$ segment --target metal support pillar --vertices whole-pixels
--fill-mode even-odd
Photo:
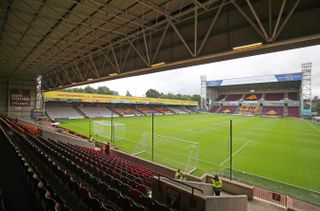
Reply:
[[[232,120],[230,120],[230,147],[229,154],[230,152],[230,157],[229,162],[230,160],[229,167],[230,168],[229,171],[230,169],[229,176],[230,178],[228,179],[232,180]]]

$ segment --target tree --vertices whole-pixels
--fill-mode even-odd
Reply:
[[[160,94],[157,90],[153,89],[149,89],[148,91],[147,89],[146,96],[146,97],[155,98],[159,98],[160,96]]]
[[[201,97],[201,96],[196,94],[195,94],[191,96],[191,100],[193,101],[197,101],[200,105]]]
[[[64,89],[64,91],[71,92],[88,93],[106,94],[111,95],[118,95],[120,94],[116,91],[114,91],[105,86],[98,87],[96,90],[95,88],[88,86],[84,87],[86,88],[76,88]]]
[[[113,91],[109,89],[109,88],[105,86],[102,86],[97,88],[97,93],[100,94],[112,94],[113,92]]]
[[[84,89],[84,92],[87,93],[95,93],[96,90],[92,87],[88,86],[87,85]]]
[[[130,92],[127,90],[126,95],[127,96],[132,96]]]
[[[314,111],[318,112],[319,115],[320,111],[320,100],[318,96],[315,96],[312,100],[312,106],[314,110]]]
[[[74,88],[70,90],[73,92],[78,92],[83,93],[84,91],[84,89],[82,88]]]

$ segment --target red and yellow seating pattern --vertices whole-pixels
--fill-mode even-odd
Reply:
[[[259,110],[259,106],[241,106],[239,110],[241,112],[239,113],[248,114],[257,114]]]

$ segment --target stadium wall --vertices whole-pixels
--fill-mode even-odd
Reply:
[[[233,210],[242,211],[247,211],[247,196],[243,195],[224,195],[217,197],[212,195],[212,184],[202,184],[201,187],[198,187],[194,184],[191,185],[205,191],[202,193],[195,189],[192,193],[192,189],[175,181],[164,178],[160,178],[160,180],[153,184],[152,194],[154,198],[161,202],[169,204],[178,210],[191,211],[208,211],[212,210],[235,211]]]
[[[8,80],[1,78],[0,79],[0,112],[4,114],[7,114],[8,106]]]
[[[32,110],[35,108],[36,94],[36,90],[35,81],[31,80],[32,81],[17,79],[0,78],[0,112],[6,114],[18,117],[26,118],[30,119]],[[20,95],[22,97],[16,97]]]

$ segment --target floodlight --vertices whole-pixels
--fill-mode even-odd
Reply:
[[[164,63],[166,62],[159,62],[161,63],[152,64],[151,67],[153,68],[158,67],[166,64]]]
[[[246,50],[256,48],[262,46],[262,42],[257,42],[259,43],[254,43],[240,46],[234,47],[233,50],[236,51]]]

